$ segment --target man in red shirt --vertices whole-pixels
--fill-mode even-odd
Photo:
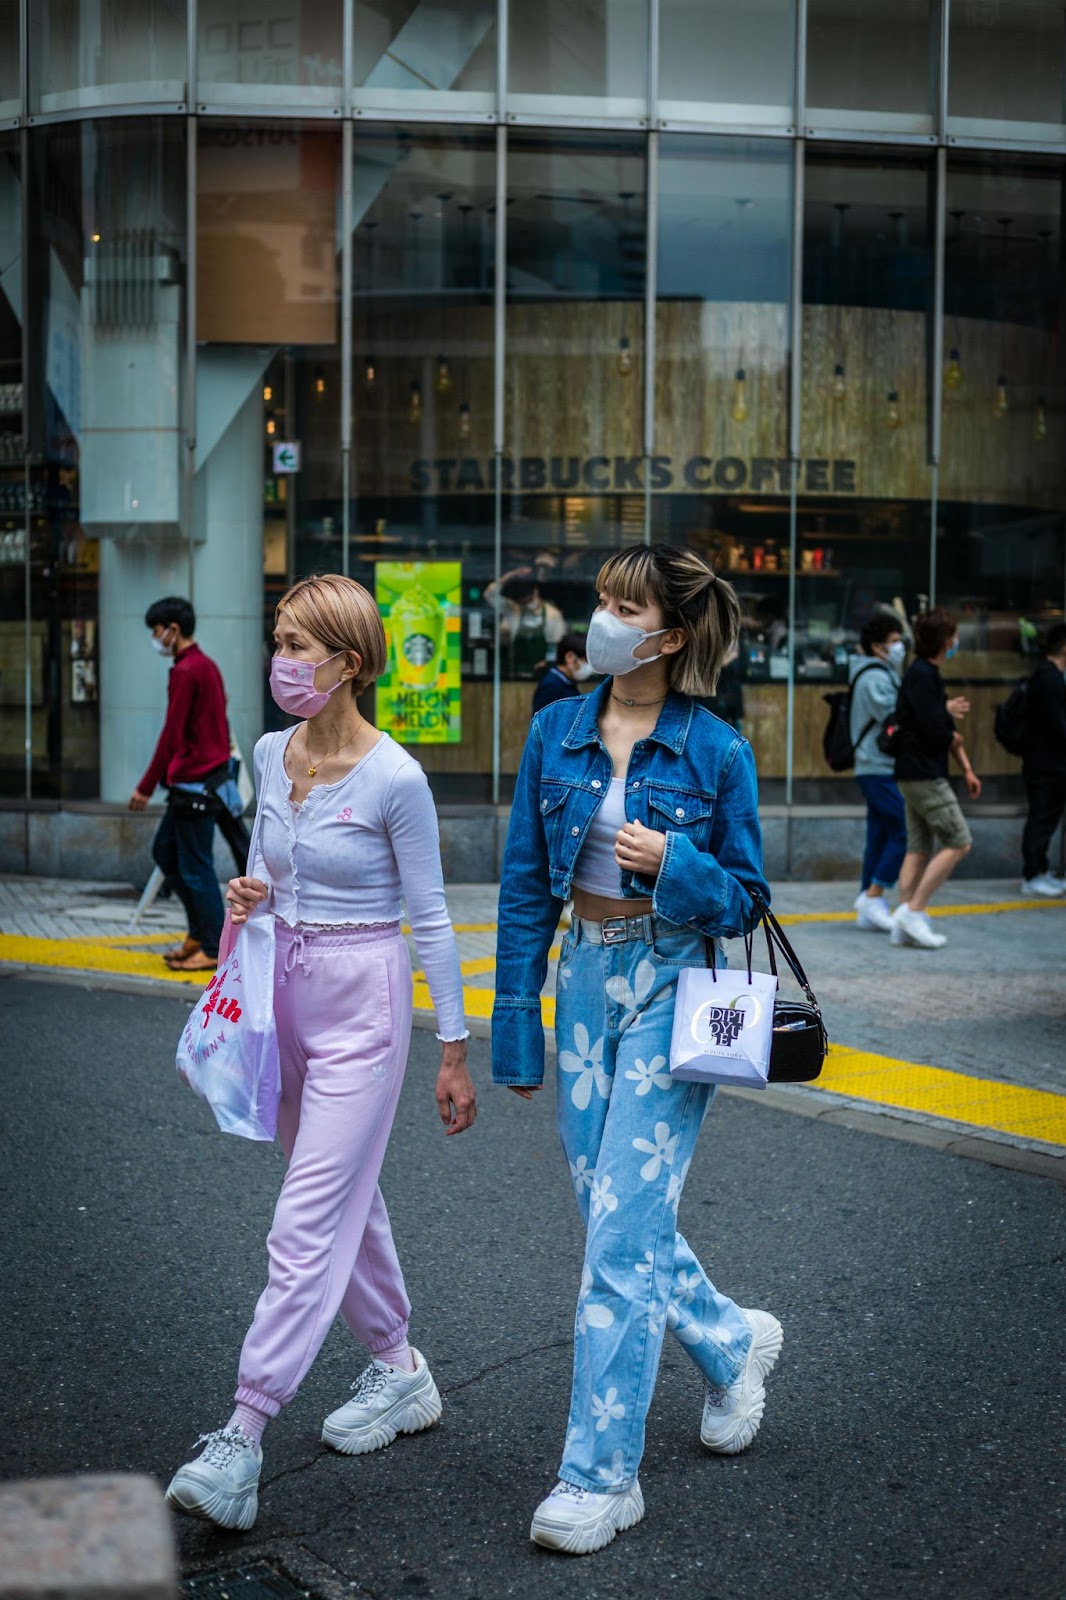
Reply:
[[[129,801],[131,811],[144,811],[157,785],[163,782],[169,790],[167,807],[151,847],[154,860],[185,907],[189,933],[182,946],[164,957],[174,971],[210,971],[216,967],[224,910],[213,861],[213,837],[220,804],[214,792],[230,773],[230,744],[224,687],[218,668],[194,643],[195,615],[191,602],[177,596],[154,601],[144,616],[156,651],[174,659],[169,675],[167,716],[150,764]]]

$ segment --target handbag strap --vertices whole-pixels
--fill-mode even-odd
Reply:
[[[285,736],[283,732],[276,736],[267,752],[261,788],[256,797],[256,811],[248,851],[248,865],[249,875],[254,870],[255,858],[261,836],[264,801],[273,773],[278,751],[282,746]]]
[[[765,900],[757,889],[750,889],[749,893],[763,927],[766,939],[771,971],[776,977],[777,969],[774,953],[775,942],[786,963],[810,1004],[817,1008],[817,1002],[799,958]]]

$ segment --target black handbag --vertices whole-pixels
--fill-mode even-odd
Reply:
[[[775,945],[803,991],[804,999],[780,997],[775,998],[773,1028],[768,1077],[768,1082],[803,1083],[818,1079],[828,1048],[828,1038],[820,1009],[799,959],[770,909],[758,891],[751,891],[751,897],[765,934],[771,974],[777,975]]]

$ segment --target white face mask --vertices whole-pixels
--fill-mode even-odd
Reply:
[[[906,658],[907,650],[906,644],[901,638],[890,643],[886,650],[886,658],[891,665],[897,669],[902,668]]]
[[[672,630],[665,628],[649,631],[623,621],[606,610],[597,610],[592,616],[586,636],[586,647],[588,663],[593,672],[605,676],[623,676],[640,667],[660,659],[661,653],[644,658],[636,658],[634,652],[646,639]]]
[[[160,656],[169,657],[172,652],[172,646],[166,642],[166,635],[169,630],[165,630],[161,636],[150,635],[150,641],[153,648]]]
[[[571,674],[572,679],[577,682],[582,682],[586,681],[595,675],[592,665],[586,660],[579,663],[573,670]]]

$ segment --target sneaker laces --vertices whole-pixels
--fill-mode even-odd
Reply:
[[[556,1485],[551,1492],[551,1498],[570,1498],[579,1503],[584,1501],[591,1492],[583,1487],[577,1486],[561,1480]]]
[[[389,1381],[389,1375],[383,1368],[372,1362],[359,1376],[351,1386],[354,1397],[357,1401],[371,1401]]]
[[[253,1442],[238,1425],[199,1436],[195,1445],[205,1444],[205,1448],[200,1459],[203,1464],[226,1469],[241,1451],[253,1448]]]

